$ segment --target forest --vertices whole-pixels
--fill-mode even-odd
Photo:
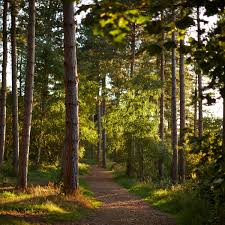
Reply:
[[[34,224],[120,225],[225,225],[225,1],[221,0],[26,0],[0,0],[0,7],[0,204],[0,224],[28,225]]]

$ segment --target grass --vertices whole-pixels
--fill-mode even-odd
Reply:
[[[149,203],[154,207],[160,210],[160,211],[168,213],[175,216],[178,225],[206,225],[209,218],[210,210],[210,206],[208,202],[204,199],[200,199],[196,193],[192,188],[192,186],[189,182],[183,185],[179,185],[171,186],[173,185],[162,186],[158,184],[150,183],[143,183],[138,182],[134,179],[129,178],[124,175],[123,171],[119,170],[114,170],[114,176],[116,181],[122,186],[126,188],[131,192],[139,196],[144,200]]]
[[[30,223],[24,220],[20,220],[12,219],[8,217],[4,216],[0,216],[0,224],[7,225],[32,225],[30,224],[35,225],[39,225],[36,223]]]
[[[39,167],[35,166],[31,166],[29,167],[28,176],[28,183],[31,185],[46,185],[50,182],[51,183],[59,183],[61,179],[61,171],[59,166],[57,165],[40,165]],[[1,173],[0,174],[0,185],[3,184],[3,186],[15,186],[16,182],[16,178],[13,173],[12,170],[11,165],[10,165],[5,164],[2,168],[0,168]],[[83,175],[87,174],[90,166],[84,163],[79,163],[79,175]]]
[[[81,177],[80,182],[80,191],[71,197],[67,197],[62,194],[60,188],[53,183],[59,178],[60,170],[55,166],[42,166],[38,168],[31,168],[29,175],[29,187],[25,193],[18,190],[7,187],[0,187],[0,224],[34,224],[35,221],[39,222],[42,221],[47,223],[62,222],[69,222],[78,220],[84,217],[93,209],[100,206],[102,202],[96,201],[93,197],[93,193],[89,190],[87,185]],[[82,175],[88,172],[89,167],[83,163],[79,165]],[[14,185],[13,182],[9,185]],[[11,183],[13,179],[10,180]]]

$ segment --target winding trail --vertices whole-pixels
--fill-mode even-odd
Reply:
[[[97,209],[90,215],[85,219],[79,222],[78,225],[175,225],[174,219],[172,217],[153,208],[147,203],[142,200],[141,199],[120,186],[113,180],[112,173],[97,167],[98,166],[92,166],[89,174],[84,178],[94,193],[94,197],[104,203],[101,207]]]

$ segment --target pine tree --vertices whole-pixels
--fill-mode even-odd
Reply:
[[[107,152],[106,146],[107,148],[106,143],[106,129],[107,128],[103,127],[102,132],[102,167],[105,168],[106,168],[106,150]],[[102,110],[100,111],[102,111],[102,115],[103,117],[106,113],[106,76],[104,76],[102,80],[102,102],[101,106]]]
[[[27,48],[27,66],[25,86],[24,107],[23,131],[22,136],[22,147],[20,155],[19,169],[18,186],[23,189],[27,189],[27,184],[28,164],[29,154],[30,140],[31,122],[32,118],[33,96],[34,71],[35,57],[35,0],[29,0],[29,16],[28,29],[27,27],[28,32],[27,41],[28,41]]]
[[[172,182],[175,183],[177,182],[178,172],[178,159],[177,140],[177,116],[176,97],[176,85],[177,87],[176,80],[176,49],[174,46],[172,49],[172,96],[171,102],[172,120],[172,130],[171,128],[172,136],[171,134],[172,140],[172,149],[173,153],[172,166]],[[175,31],[173,31],[172,36],[172,40],[175,44],[176,42],[176,35]],[[173,20],[175,23],[175,13],[173,8]]]
[[[63,176],[64,182],[64,191],[66,195],[70,195],[74,194],[77,190],[79,185],[78,172],[78,162],[79,140],[79,119],[78,108],[79,104],[78,97],[78,77],[77,70],[76,47],[75,31],[74,8],[74,4],[72,1],[68,1],[64,0],[63,3],[64,27],[64,70],[65,90],[66,96],[65,100],[66,112],[66,119],[65,142],[63,166],[64,172]]]
[[[18,174],[19,166],[19,132],[18,113],[18,99],[17,78],[17,61],[16,40],[16,24],[17,8],[16,10],[17,5],[17,1],[16,0],[11,2],[11,49],[12,69],[12,127],[13,147],[13,165],[15,173],[16,174]]]
[[[160,78],[162,83],[162,87],[160,99],[160,118],[159,133],[161,140],[164,144],[164,103],[164,95],[165,89],[164,91],[165,79],[165,54],[163,46],[165,38],[165,34],[164,29],[162,29],[161,34],[161,41],[162,49],[160,57]],[[158,163],[159,171],[159,177],[162,178],[163,176],[163,161],[162,156]],[[163,24],[164,20],[163,11],[162,13],[161,11],[161,21]]]
[[[203,120],[202,97],[203,97],[202,90],[202,75],[200,69],[198,72],[198,110],[199,115],[198,118],[198,127],[199,137],[202,137],[203,135]],[[200,17],[200,8],[201,7],[197,6],[197,38],[198,44],[200,47],[201,39],[201,34]]]
[[[184,40],[182,39],[180,42],[180,68],[179,72],[180,78],[180,139],[179,143],[180,147],[179,152],[179,171],[178,169],[179,175],[179,180],[182,182],[184,182],[185,178],[185,84],[184,65],[184,55],[182,51],[183,51],[184,44]]]
[[[7,18],[8,4],[8,0],[4,0],[3,19],[3,52],[2,71],[2,83],[1,94],[1,98],[0,105],[1,103],[0,110],[0,165],[1,165],[4,159],[5,145],[5,141],[6,121],[6,102],[7,86],[6,82],[7,68],[7,44]]]

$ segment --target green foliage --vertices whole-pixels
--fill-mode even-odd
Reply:
[[[195,25],[194,20],[194,19],[189,16],[186,16],[184,17],[180,20],[176,21],[176,27],[182,30],[184,30],[194,25]]]
[[[148,22],[146,26],[146,30],[147,30],[149,34],[160,34],[162,32],[163,26],[161,21],[156,20],[154,21]]]
[[[91,13],[89,13],[88,17],[89,24],[92,24],[94,35],[107,36],[116,42],[121,42],[128,36],[131,31],[131,24],[141,25],[149,21],[150,17],[146,14],[141,12],[142,11],[138,10],[146,5],[146,1],[133,1],[132,3],[128,1],[120,1],[122,0],[112,1],[105,0],[100,2],[96,5],[92,6]]]
[[[161,53],[162,51],[162,47],[158,44],[152,44],[150,45],[149,46],[148,44],[147,49],[150,55],[157,55]]]
[[[199,193],[199,195],[210,203],[211,211],[210,217],[208,217],[208,224],[224,224],[224,219],[225,205],[223,200],[225,197],[225,175],[224,160],[224,156],[222,152],[222,142],[220,134],[214,134],[211,132],[206,136],[197,142],[192,143],[194,144],[193,153],[200,155],[200,158],[197,165],[193,172],[196,176],[196,181],[198,185],[196,187]]]
[[[138,182],[133,179],[127,177],[120,171],[114,170],[115,180],[121,185],[126,188],[131,192],[139,196],[144,200],[149,203],[156,208],[162,211],[175,215],[178,224],[183,225],[206,225],[211,215],[211,205],[209,201],[199,196],[198,191],[195,191],[192,187],[193,184],[189,183],[182,185],[171,186],[171,184],[166,181],[159,184],[146,182]]]

